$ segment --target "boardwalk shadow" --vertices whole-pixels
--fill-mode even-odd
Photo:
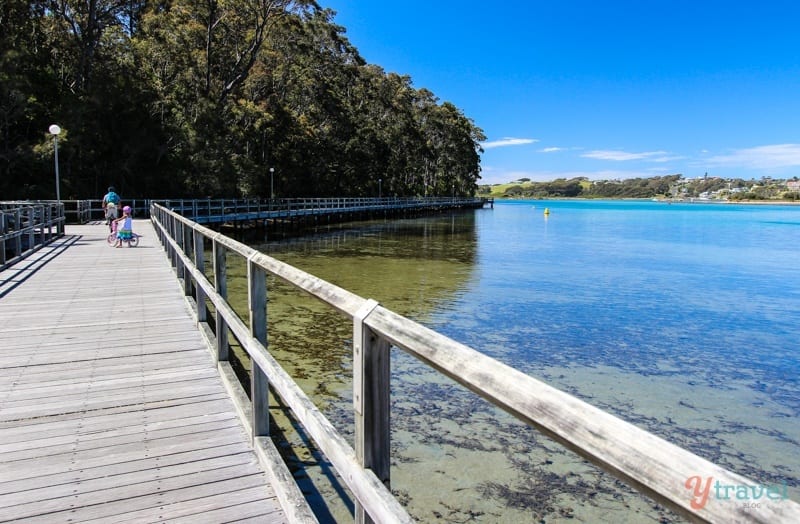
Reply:
[[[274,418],[270,430],[270,435],[312,510],[321,523],[337,521],[325,496],[317,486],[314,480],[305,470],[311,467],[318,467],[321,474],[328,482],[333,493],[328,495],[336,498],[348,510],[351,515],[355,516],[355,507],[351,496],[342,482],[331,463],[309,435],[305,431],[301,423],[294,417],[290,408],[274,393],[271,398],[274,402],[270,409],[281,414],[288,427],[281,427]],[[304,448],[310,452],[309,457],[305,458],[299,456],[290,443],[294,439],[289,436],[292,432]]]
[[[351,515],[355,515],[355,508],[351,498],[329,461],[306,432],[298,419],[293,415],[292,411],[272,389],[270,409],[271,415],[269,430],[270,437],[275,445],[310,507],[320,523],[335,523],[336,519],[327,500],[326,495],[321,492],[314,480],[306,471],[310,467],[317,467],[340,502]],[[236,351],[231,351],[228,361],[247,397],[252,399],[250,372],[251,362],[245,366]],[[293,442],[297,442],[302,449],[309,451],[309,457],[304,458],[297,454]],[[213,315],[208,320],[216,333],[216,328]]]
[[[0,272],[0,298],[2,298],[31,277],[53,260],[65,252],[69,248],[80,243],[83,238],[83,235],[66,235],[41,248],[11,266]]]

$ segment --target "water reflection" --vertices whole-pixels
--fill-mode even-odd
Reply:
[[[522,202],[453,216],[374,222],[324,228],[305,238],[253,244],[262,251],[418,321],[759,482],[788,482],[790,497],[797,498],[798,446],[796,350],[797,326],[792,321],[800,291],[787,262],[797,259],[797,247],[785,245],[786,232],[750,219],[751,211],[683,209],[679,206],[638,210],[651,204],[550,203],[551,216],[544,218],[540,204]],[[675,516],[397,349],[392,355],[392,488],[417,521],[499,522],[578,521],[672,522]],[[351,322],[299,291],[269,279],[269,349],[344,435],[351,435]],[[349,521],[350,505],[340,501],[341,486],[323,486],[330,477],[319,457],[297,447],[295,463],[301,470],[301,484],[330,520]],[[232,260],[230,274],[240,293],[238,311],[247,310],[243,260]],[[792,223],[780,214],[772,223]],[[770,358],[754,358],[766,351]]]
[[[312,235],[305,237],[251,245],[259,250],[364,297],[374,298],[387,307],[405,315],[421,319],[437,305],[450,300],[464,290],[473,277],[477,248],[474,211],[449,215],[414,219],[356,223],[319,229]]]
[[[306,236],[267,242],[250,240],[252,247],[363,297],[373,298],[389,309],[422,322],[435,312],[442,312],[469,288],[475,276],[477,241],[474,211],[441,216],[344,224],[321,228]],[[270,352],[343,434],[352,437],[352,322],[317,300],[277,279],[268,276],[268,331]],[[342,484],[335,482],[322,456],[306,449],[304,436],[287,430],[285,434],[291,445],[290,459],[302,488],[320,514],[337,521],[351,521],[352,505],[341,496]],[[231,255],[228,261],[229,297],[237,312],[246,319],[247,301],[245,260]],[[405,434],[401,420],[409,415],[400,405],[405,394],[398,390],[393,395],[395,424],[393,457],[404,462],[400,450],[419,437]],[[393,354],[393,386],[402,375],[432,375],[426,381],[438,381],[442,378],[395,350]],[[430,503],[410,490],[404,490],[409,503],[413,497],[426,505]],[[246,357],[234,347],[244,369],[250,369]],[[403,486],[402,475],[395,469],[399,477],[392,485]],[[282,413],[275,411],[279,425]],[[282,426],[292,425],[284,419]]]

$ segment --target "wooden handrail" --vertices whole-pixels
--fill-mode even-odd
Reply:
[[[800,504],[784,498],[751,509],[730,500],[718,500],[708,495],[712,480],[724,486],[759,486],[755,482],[723,468],[650,433],[381,306],[193,222],[154,203],[150,214],[180,278],[191,279],[210,301],[257,367],[331,462],[357,498],[356,521],[408,522],[411,518],[389,493],[388,361],[390,345],[403,350],[634,487],[694,522],[800,522]],[[218,290],[225,271],[217,267],[225,258],[214,256],[216,289],[194,263],[175,236],[185,236],[184,230],[207,238],[216,251],[229,251],[246,258],[249,264],[296,286],[354,320],[354,406],[356,425],[356,450],[351,448],[267,351],[266,335],[262,343],[242,321]],[[251,421],[253,427],[269,427],[262,421]],[[195,240],[193,250],[202,245]]]
[[[251,332],[225,299],[196,267],[180,246],[176,233],[188,226],[212,241],[213,245],[233,250],[241,256],[258,258],[259,253],[246,246],[202,226],[192,223],[186,219],[155,204],[151,216],[161,239],[180,276],[184,274],[193,280],[204,292],[228,328],[251,358],[254,368],[258,367],[268,378],[270,385],[286,405],[290,407],[297,418],[344,479],[360,503],[364,506],[377,522],[414,522],[387,488],[371,470],[361,467],[353,449],[267,351],[263,343],[251,336]],[[268,426],[267,422],[250,420],[248,425],[253,428]],[[215,275],[224,275],[224,271],[215,271]],[[268,415],[260,410],[261,415]]]
[[[0,203],[0,271],[21,260],[64,234],[64,204],[53,201],[5,201]]]
[[[254,218],[287,218],[338,213],[359,212],[368,212],[415,209],[422,210],[449,208],[479,207],[491,202],[487,198],[458,196],[459,197],[437,197],[329,198],[288,198],[264,200],[260,199],[187,199],[152,200],[151,203],[156,203],[200,223],[205,223]]]
[[[264,199],[254,198],[226,199],[222,198],[178,199],[153,199],[141,198],[123,199],[124,205],[128,205],[132,208],[134,216],[142,217],[149,216],[151,203],[156,203],[194,220],[235,214],[238,209],[244,213],[255,214],[273,212],[283,217],[316,213],[326,210],[351,211],[358,210],[367,211],[384,209],[433,208],[444,206],[453,207],[486,204],[493,205],[493,199],[485,197],[471,197],[461,196],[454,199],[450,197],[401,197],[365,198],[288,198]],[[65,207],[65,215],[70,223],[83,223],[104,218],[101,199],[61,200]]]

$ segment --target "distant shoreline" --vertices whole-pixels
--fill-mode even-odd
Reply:
[[[596,198],[578,197],[560,197],[532,198],[500,197],[496,196],[492,198],[496,201],[588,201],[633,201],[650,202],[672,204],[704,204],[727,205],[771,205],[794,206],[800,206],[800,201],[784,200],[743,200],[739,201],[721,200],[680,200],[664,199],[642,198],[624,198],[600,197]]]

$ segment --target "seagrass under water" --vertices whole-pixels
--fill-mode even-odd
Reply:
[[[791,262],[800,258],[796,241],[800,225],[800,207],[688,205],[641,202],[513,202],[468,214],[347,225],[318,231],[317,235],[259,247],[269,254],[410,317],[760,483],[784,486],[791,499],[798,500],[800,470],[798,357],[800,286]],[[670,520],[675,517],[548,440],[397,351],[393,361],[393,488],[418,520],[514,522],[535,520],[634,521]],[[349,324],[325,307],[279,286],[269,295],[270,347],[345,434],[351,433]],[[307,474],[335,519],[349,511],[321,481],[326,470],[311,466]],[[313,465],[313,456],[299,458]]]

